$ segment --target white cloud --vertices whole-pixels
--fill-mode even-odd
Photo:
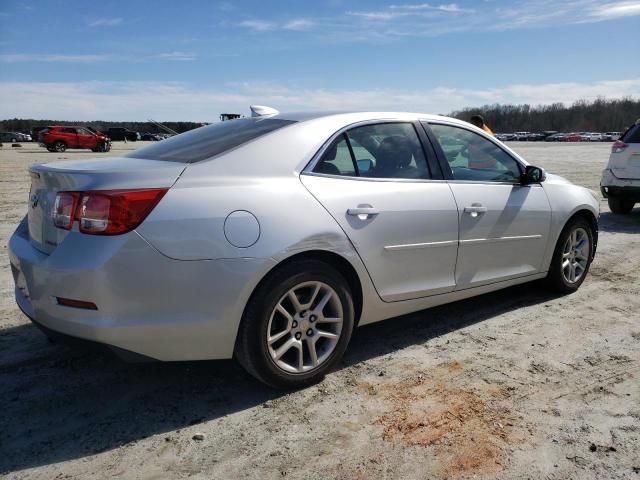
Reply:
[[[596,19],[605,20],[622,17],[640,15],[640,2],[636,1],[623,1],[619,2],[615,2],[598,5],[593,8],[590,12],[590,15]]]
[[[637,95],[640,90],[640,78],[583,83],[516,84],[484,89],[464,89],[443,87],[421,90],[375,89],[330,89],[268,84],[241,83],[217,88],[198,88],[187,84],[174,82],[88,82],[66,83],[31,82],[0,82],[0,118],[56,118],[72,120],[143,120],[150,118],[170,120],[214,121],[221,111],[248,113],[249,104],[266,104],[282,111],[309,110],[370,110],[419,111],[429,113],[447,113],[461,108],[494,103],[528,103],[533,105],[557,102],[571,103],[579,99],[593,100],[598,97],[617,98]]]
[[[176,51],[173,52],[161,53],[151,58],[157,58],[162,60],[177,61],[194,61],[197,57],[196,53],[191,53]]]
[[[277,25],[273,22],[262,20],[246,20],[239,23],[239,26],[247,28],[251,30],[262,32],[263,31],[267,31],[275,29]]]
[[[13,63],[36,62],[50,62],[73,63],[93,63],[107,60],[112,57],[109,55],[77,55],[55,54],[0,54],[0,63]]]
[[[482,5],[472,9],[455,3],[393,3],[368,10],[347,10],[335,15],[303,19],[324,33],[323,42],[369,42],[376,43],[392,41],[400,37],[434,37],[452,33],[518,30],[543,27],[558,27],[581,23],[593,23],[640,15],[640,0],[610,1],[604,4],[602,0],[575,0],[564,2],[553,0],[514,0],[506,2],[485,1]],[[239,22],[240,26],[259,32],[272,32],[295,25],[295,20],[287,21],[275,18]],[[303,31],[309,28],[296,28]]]
[[[114,18],[102,18],[91,21],[87,24],[90,27],[99,27],[106,26],[106,27],[122,25],[123,19],[119,17]]]
[[[314,22],[303,18],[293,19],[284,24],[282,28],[288,30],[301,31],[310,29],[314,26]]]

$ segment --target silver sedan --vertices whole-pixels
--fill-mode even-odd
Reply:
[[[122,158],[64,162],[32,166],[28,213],[10,240],[9,251],[17,303],[25,314],[50,335],[60,334],[105,344],[116,350],[167,361],[236,358],[251,374],[272,386],[289,388],[319,380],[342,357],[355,327],[541,278],[551,287],[566,294],[577,290],[584,280],[596,250],[599,208],[594,193],[531,165],[499,141],[467,123],[442,116],[402,113],[277,114],[268,110],[266,115],[234,120],[203,127],[135,151]]]

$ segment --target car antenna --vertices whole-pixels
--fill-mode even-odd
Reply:
[[[259,105],[251,105],[250,107],[251,113],[251,117],[256,117],[276,115],[280,112],[279,111],[271,107]]]

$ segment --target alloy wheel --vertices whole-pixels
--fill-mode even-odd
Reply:
[[[344,318],[342,303],[336,291],[324,282],[312,281],[298,284],[286,292],[280,299],[271,313],[267,327],[267,345],[270,356],[275,365],[286,372],[295,374],[306,373],[317,368],[327,361],[337,346],[342,330]]]
[[[570,234],[564,244],[562,256],[562,274],[566,283],[573,284],[581,280],[588,266],[590,254],[590,241],[589,236],[586,230],[582,228],[575,228]]]

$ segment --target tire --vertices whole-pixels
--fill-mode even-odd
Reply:
[[[235,357],[248,372],[263,383],[279,389],[290,389],[303,387],[318,382],[341,359],[350,340],[354,325],[354,309],[351,291],[347,282],[339,272],[324,262],[313,260],[301,260],[286,265],[273,273],[256,289],[247,305],[239,328],[235,349]],[[298,302],[298,309],[291,300],[291,291]],[[324,300],[324,306],[318,306]]]
[[[57,140],[59,141],[55,141],[52,146],[55,152],[57,152],[61,153],[66,151],[67,146],[63,141]]]
[[[626,214],[630,213],[636,203],[633,200],[610,196],[608,198],[608,204],[611,211],[616,214]]]
[[[555,248],[548,274],[545,280],[548,287],[557,292],[568,294],[577,291],[587,275],[593,258],[594,246],[594,232],[589,222],[584,217],[576,217],[566,225],[561,233]],[[581,243],[586,239],[588,244]]]
[[[51,146],[47,146],[49,147],[46,147],[49,152],[53,152],[57,151]]]

